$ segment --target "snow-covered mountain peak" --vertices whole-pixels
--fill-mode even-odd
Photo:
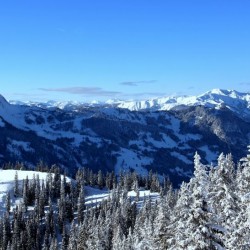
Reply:
[[[205,93],[200,96],[211,96],[209,97],[216,96],[225,96],[233,98],[240,98],[245,96],[249,94],[245,93],[241,93],[235,90],[216,89],[212,89],[212,90]]]
[[[149,99],[145,100],[127,100],[127,101],[116,99],[110,100],[103,102],[94,101],[90,103],[82,102],[70,101],[66,102],[50,101],[43,103],[28,102],[24,103],[10,101],[12,102],[9,103],[13,104],[24,105],[33,107],[48,108],[57,108],[63,110],[76,111],[81,110],[85,107],[97,107],[101,110],[108,107],[114,108],[127,109],[131,111],[164,111],[174,109],[181,109],[188,106],[203,106],[205,107],[219,109],[227,107],[236,113],[245,116],[243,117],[249,116],[250,120],[250,93],[241,93],[234,90],[213,89],[200,95],[196,95],[168,96],[162,97]],[[2,96],[0,99],[0,105],[8,105],[8,103]]]
[[[188,106],[202,106],[214,108],[218,108],[218,109],[222,106],[227,107],[235,111],[240,112],[244,109],[250,107],[250,94],[245,93],[241,93],[234,90],[213,89],[213,90],[207,92],[201,95],[195,96],[189,96],[185,95],[181,96],[169,96],[152,99],[148,100],[136,101],[124,101],[117,104],[118,108],[124,108],[128,109],[132,111],[147,110],[155,111],[156,110],[170,110],[177,107]]]
[[[206,92],[210,94],[225,95],[229,95],[232,91],[233,93],[233,90],[229,90],[219,89],[211,89],[213,90]]]

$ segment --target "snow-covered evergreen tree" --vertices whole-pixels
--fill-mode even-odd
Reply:
[[[14,196],[17,197],[19,196],[20,192],[19,187],[18,172],[16,171],[15,175],[15,179],[14,192]]]
[[[237,188],[235,166],[232,159],[232,155],[227,155],[221,154],[218,159],[218,166],[214,170],[210,172],[210,179],[211,183],[209,186],[208,203],[212,213],[213,219],[216,223],[216,226],[219,232],[217,236],[223,243],[226,248],[229,241],[232,234],[232,230],[231,225],[236,221],[237,215],[240,211],[239,206],[239,198],[236,192]]]
[[[79,196],[78,198],[77,211],[78,222],[79,224],[83,222],[84,216],[85,200],[85,196],[84,185],[81,185]]]

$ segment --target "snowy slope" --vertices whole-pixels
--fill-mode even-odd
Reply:
[[[234,90],[228,90],[214,89],[201,95],[195,96],[179,96],[165,97],[148,100],[138,101],[126,101],[118,103],[118,108],[125,108],[133,111],[144,110],[170,110],[176,107],[181,106],[197,106],[199,105],[214,108],[218,108],[227,107],[232,110],[240,114],[246,115],[250,115],[250,110],[249,112],[250,104],[250,93],[241,93]]]
[[[27,176],[29,180],[31,180],[38,175],[40,180],[46,180],[47,176],[47,173],[35,171],[8,170],[4,170],[0,169],[0,215],[2,215],[6,210],[5,206],[6,196],[8,192],[10,192],[11,202],[11,209],[18,205],[22,200],[22,198],[15,198],[14,196],[15,174],[18,173],[19,188],[21,188],[23,181]],[[103,200],[103,199],[107,199],[111,195],[110,191],[105,189],[101,190],[97,188],[86,186],[85,191],[86,198],[85,199],[85,204],[88,206],[92,206],[97,204]],[[153,203],[156,199],[159,199],[159,193],[150,192],[149,190],[139,190],[139,196],[138,207],[142,204],[144,197],[149,197]],[[128,192],[128,197],[135,198],[137,194],[133,191]],[[66,181],[69,182],[72,180],[66,176]],[[33,209],[31,206],[29,209]]]
[[[87,186],[85,188],[86,197],[85,200],[85,205],[88,206],[94,206],[102,201],[111,197],[111,192],[113,191],[109,191],[104,189],[102,190],[95,188]],[[156,200],[160,199],[160,194],[156,192],[152,192],[149,190],[139,190],[139,199],[136,201],[139,208],[142,207],[143,203],[145,198],[150,198],[151,202],[153,202],[153,204]],[[136,198],[137,196],[136,192],[134,191],[130,191],[127,193],[127,197],[130,197],[132,200]]]
[[[167,97],[135,102],[131,101],[110,100],[106,103],[93,102],[93,103],[60,102],[51,101],[47,103],[22,103],[8,102],[0,95],[0,165],[9,162],[14,163],[18,161],[31,168],[35,166],[41,159],[48,165],[56,164],[65,169],[71,174],[75,173],[79,167],[86,166],[94,170],[101,169],[107,171],[113,171],[118,174],[122,170],[134,170],[142,174],[146,173],[151,169],[161,174],[169,175],[172,181],[181,182],[183,178],[187,178],[192,175],[193,167],[193,154],[198,151],[208,163],[215,161],[220,152],[234,153],[236,159],[240,159],[245,153],[241,150],[249,144],[250,134],[250,95],[233,91],[215,89],[199,96],[189,96]]]
[[[26,171],[6,170],[0,170],[0,216],[5,210],[5,202],[7,193],[10,192],[11,202],[11,206],[14,207],[18,204],[20,203],[21,199],[15,199],[13,189],[14,189],[15,181],[14,182],[16,172],[18,173],[18,177],[19,185],[21,188],[22,182],[22,180],[26,179],[27,175],[30,181],[34,176],[40,175],[39,176],[40,180],[44,179],[45,181],[47,174],[47,173],[38,172],[34,171]]]
[[[63,111],[50,110],[50,106],[40,104],[32,105],[31,106],[22,104],[19,102],[16,104],[7,102],[4,97],[0,95],[0,128],[5,126],[5,121],[13,126],[18,129],[26,131],[34,131],[37,135],[45,138],[49,140],[56,140],[59,138],[66,138],[74,140],[74,142],[77,146],[85,138],[78,133],[81,128],[80,124],[82,119],[85,119],[93,115],[93,112],[88,112],[80,115],[80,121],[79,119],[79,115],[75,114],[71,118],[68,114],[67,119],[75,123],[74,124],[73,131],[62,129],[58,129],[57,126],[58,123],[63,124],[56,116],[60,117],[64,115]],[[57,107],[62,109],[66,106]],[[52,121],[48,120],[52,117]],[[95,137],[93,140],[97,140]],[[72,106],[72,108],[76,106]]]
[[[27,176],[29,180],[31,180],[37,177],[38,174],[40,181],[45,180],[46,180],[47,176],[47,173],[43,172],[33,171],[11,170],[4,170],[0,169],[0,216],[4,211],[5,213],[5,202],[7,193],[10,192],[11,204],[12,208],[19,204],[22,200],[21,198],[15,198],[14,195],[15,175],[16,173],[18,174],[18,178],[19,188],[21,189],[23,182],[26,178]],[[66,177],[66,181],[69,182],[72,180],[70,178]],[[63,176],[60,177],[63,178]]]

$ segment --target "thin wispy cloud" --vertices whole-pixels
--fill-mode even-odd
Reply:
[[[67,88],[39,88],[39,90],[49,92],[62,92],[70,94],[80,95],[84,95],[101,96],[111,96],[121,94],[121,92],[113,91],[108,91],[98,87],[69,87]]]
[[[141,81],[129,81],[121,82],[120,85],[131,86],[137,86],[141,84],[149,84],[157,82],[156,80],[145,80]]]

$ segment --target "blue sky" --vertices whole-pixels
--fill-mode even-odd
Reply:
[[[213,88],[234,89],[243,92],[250,92],[250,0],[212,0],[208,1],[180,0],[106,0],[78,1],[60,0],[27,1],[11,0],[0,2],[0,80],[1,92],[7,99],[24,100],[36,100],[41,101],[51,99],[85,101],[114,99],[141,99],[163,95],[200,94]]]

